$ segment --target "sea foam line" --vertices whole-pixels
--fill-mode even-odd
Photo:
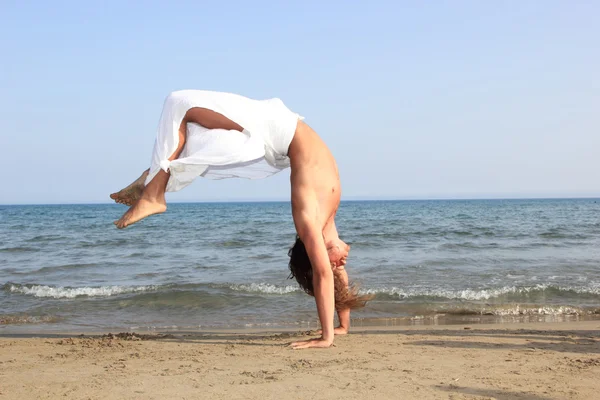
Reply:
[[[286,294],[300,291],[299,286],[277,286],[272,284],[264,283],[253,283],[249,284],[234,284],[227,286],[231,289],[235,291],[241,291],[253,293],[276,294]]]
[[[26,285],[10,284],[7,289],[12,293],[18,293],[43,298],[73,298],[81,296],[94,297],[107,297],[121,294],[143,292],[156,290],[157,286],[109,286],[72,288],[74,287],[55,287],[44,285]]]
[[[524,307],[520,305],[515,305],[517,306],[509,308],[487,309],[483,309],[480,314],[489,314],[499,316],[512,316],[535,315],[579,315],[590,314],[594,311],[587,311],[580,308],[568,306],[551,306],[529,307]]]
[[[501,288],[489,289],[471,289],[457,290],[435,289],[404,289],[395,287],[389,288],[365,289],[364,292],[368,294],[385,294],[402,298],[427,297],[435,297],[444,298],[452,300],[468,300],[472,301],[481,300],[487,300],[510,294],[526,294],[545,291],[549,289],[565,292],[574,292],[578,294],[600,295],[600,286],[582,287],[563,287],[544,284],[540,284],[530,287],[526,287],[506,286]]]

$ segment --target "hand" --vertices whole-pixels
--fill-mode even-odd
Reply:
[[[344,267],[346,264],[346,258],[342,258],[337,262],[332,262],[330,263],[333,271],[338,270],[340,271],[345,269]]]
[[[312,339],[291,343],[290,345],[294,350],[298,349],[315,348],[327,348],[333,345],[333,340],[329,341],[325,340],[322,337],[317,339]]]

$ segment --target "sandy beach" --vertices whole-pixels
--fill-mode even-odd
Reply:
[[[434,326],[356,329],[350,335],[337,337],[333,349],[292,350],[287,345],[292,341],[308,337],[311,332],[264,333],[243,331],[214,333],[202,332],[145,335],[133,333],[94,335],[50,335],[39,337],[12,334],[0,336],[0,399],[7,399],[257,399],[333,399],[399,398],[406,399],[595,399],[600,389],[600,321],[585,322],[487,325]]]

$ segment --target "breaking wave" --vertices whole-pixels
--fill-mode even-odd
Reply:
[[[411,289],[395,288],[365,289],[364,293],[395,297],[402,299],[414,299],[425,298],[445,300],[455,300],[478,301],[504,298],[508,296],[515,296],[525,298],[538,295],[550,295],[558,297],[568,296],[571,297],[583,297],[587,298],[600,296],[600,285],[585,287],[564,287],[541,284],[528,287],[507,286],[500,288],[478,289],[451,290],[441,289]]]
[[[235,291],[240,291],[252,293],[277,294],[286,294],[300,291],[299,286],[277,286],[272,284],[264,283],[254,283],[250,284],[234,284],[229,286],[229,288]]]
[[[66,298],[74,298],[82,296],[93,297],[106,297],[123,294],[153,291],[157,289],[157,286],[111,286],[89,287],[57,287],[45,285],[26,284],[26,285],[8,283],[4,285],[3,289],[11,293],[17,293],[42,298],[53,298],[57,299]]]

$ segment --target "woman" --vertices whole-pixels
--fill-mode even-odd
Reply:
[[[115,224],[118,228],[124,228],[148,216],[166,211],[165,192],[181,190],[199,176],[215,179],[234,177],[263,178],[290,166],[291,170],[291,201],[293,218],[297,233],[297,240],[290,252],[290,271],[306,292],[314,296],[322,329],[320,338],[291,344],[293,348],[328,347],[332,345],[335,334],[348,333],[351,308],[364,306],[367,298],[358,296],[355,287],[349,288],[347,275],[344,268],[350,247],[339,238],[334,219],[340,202],[341,187],[336,162],[326,145],[298,114],[291,112],[280,99],[256,100],[228,93],[193,90],[172,92],[165,101],[159,125],[150,169],[128,187],[111,196],[115,201],[132,206]],[[340,326],[334,329],[334,311],[337,307]]]

